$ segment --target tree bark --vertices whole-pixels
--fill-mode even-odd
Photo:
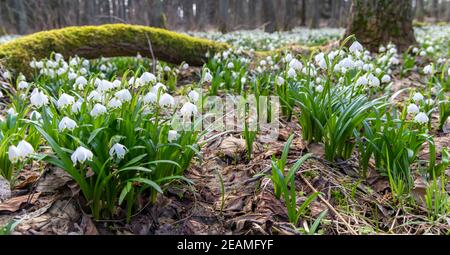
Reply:
[[[275,32],[277,27],[276,20],[274,5],[272,1],[273,0],[263,0],[263,12],[264,22],[265,26],[264,27],[265,32],[267,32],[271,33]]]
[[[351,15],[347,29],[344,38],[350,35],[354,34],[357,40],[367,48],[372,51],[377,51],[380,45],[385,45],[391,42],[395,44],[401,52],[407,49],[411,45],[416,43],[412,24],[413,18],[411,0],[399,0],[395,1],[387,0],[353,0],[351,10]]]

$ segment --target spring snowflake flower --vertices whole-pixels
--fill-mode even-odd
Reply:
[[[227,68],[230,69],[234,69],[234,65],[233,62],[230,62],[227,64]]]
[[[156,93],[150,92],[146,94],[143,99],[144,103],[148,104],[151,103],[155,103],[157,99],[157,95],[155,94]]]
[[[433,72],[433,67],[430,63],[429,65],[425,66],[423,70],[424,74],[432,74]]]
[[[20,150],[15,146],[14,145],[10,145],[8,151],[8,157],[11,162],[14,163],[18,162],[20,160],[21,156]]]
[[[368,81],[366,77],[364,76],[362,76],[358,78],[356,82],[356,85],[362,85],[364,86],[368,84]]]
[[[298,60],[294,58],[289,62],[289,67],[292,69],[297,70],[301,70],[303,67],[302,63]]]
[[[118,99],[116,98],[112,98],[108,103],[108,107],[110,108],[117,109],[115,108],[120,108],[122,106],[122,102]]]
[[[280,85],[284,84],[284,80],[285,81],[281,76],[278,76],[277,79],[277,84]]]
[[[171,70],[172,69],[168,66],[165,66],[164,69],[165,72],[170,72]]]
[[[162,107],[173,107],[175,104],[174,98],[169,94],[165,93],[160,97],[159,101],[159,105]]]
[[[153,74],[148,72],[144,72],[141,76],[140,79],[143,82],[141,83],[149,84],[147,83],[152,83],[156,82],[156,76]]]
[[[18,88],[21,89],[27,89],[29,87],[29,83],[25,81],[20,81],[18,85]]]
[[[92,90],[94,91],[91,91],[87,98],[88,101],[100,102],[103,100],[103,95],[97,91],[96,90]]]
[[[189,68],[189,64],[185,63],[182,65],[182,69],[185,70],[187,70]]]
[[[424,124],[428,123],[429,119],[427,115],[423,112],[418,113],[415,117],[414,120],[414,121],[420,124]]]
[[[359,52],[363,51],[363,47],[358,41],[354,41],[350,47],[349,48],[350,52]]]
[[[420,50],[416,47],[414,47],[412,50],[413,53],[416,53]]]
[[[77,74],[71,71],[71,72],[68,73],[68,79],[72,81],[73,80],[77,78]]]
[[[6,111],[8,115],[15,115],[16,113],[15,109],[11,107],[12,108],[10,108]]]
[[[379,79],[372,74],[369,74],[368,77],[369,85],[373,87],[379,87],[380,83]]]
[[[188,118],[196,114],[197,114],[198,110],[197,111],[197,106],[189,102],[188,102],[184,104],[180,110],[181,115],[186,118]]]
[[[97,103],[97,105],[96,103],[90,113],[91,116],[95,118],[101,115],[106,113],[107,111],[106,107],[101,104]]]
[[[8,71],[6,71],[2,73],[2,77],[6,80],[7,80],[11,79],[11,73]]]
[[[420,112],[419,107],[415,104],[409,104],[407,108],[407,110],[408,114],[412,114],[414,115]]]
[[[30,120],[37,121],[41,121],[42,117],[40,113],[36,111],[32,111],[34,112],[31,112],[30,116]]]
[[[109,155],[112,157],[114,157],[115,154],[118,157],[116,158],[122,159],[124,158],[127,151],[127,149],[124,145],[117,143],[111,147],[109,151]]]
[[[23,140],[18,143],[17,148],[18,149],[20,153],[20,157],[21,159],[25,159],[25,158],[34,153],[34,150],[31,144],[24,140]]]
[[[93,155],[93,153],[89,150],[81,146],[80,146],[72,153],[71,157],[74,167],[78,162],[83,163],[86,161],[92,161]]]
[[[379,51],[380,52],[385,52],[386,50],[387,49],[383,46],[380,46]]]
[[[152,88],[151,92],[155,94],[159,94],[158,93],[161,88],[162,93],[163,92],[167,91],[167,87],[163,84],[158,82],[158,83],[155,84]]]
[[[86,78],[82,76],[80,76],[76,78],[74,86],[75,89],[82,90],[84,89],[84,87],[87,83],[88,82]]]
[[[320,93],[323,92],[324,88],[322,85],[319,85],[315,87],[315,90]]]
[[[172,142],[178,139],[178,134],[176,130],[170,130],[168,133],[168,141],[171,142]]]
[[[420,51],[419,55],[423,57],[424,56],[426,56],[426,52],[424,51]]]
[[[189,92],[188,95],[189,99],[194,103],[198,102],[200,96],[199,93],[194,90],[193,90]]]
[[[388,75],[386,74],[382,76],[381,81],[383,83],[389,83],[391,81],[391,77]]]
[[[296,75],[296,73],[294,69],[292,68],[290,68],[287,73],[288,77],[290,78],[294,78]]]
[[[135,87],[139,87],[143,85],[141,80],[140,79],[140,78],[131,77],[128,81],[128,84],[133,86]]]
[[[108,91],[114,88],[114,87],[113,83],[107,80],[100,80],[97,84],[97,90],[100,92]]]
[[[207,72],[205,73],[204,82],[206,82],[208,83],[212,81],[213,77],[210,72]]]
[[[413,95],[413,100],[416,102],[421,101],[425,98],[424,97],[421,93],[418,92]]]
[[[78,113],[81,109],[82,103],[83,102],[79,100],[73,104],[71,108],[72,113]]]
[[[123,89],[115,93],[115,96],[122,101],[127,102],[131,101],[132,97],[132,96],[129,90],[125,89]]]
[[[65,93],[63,93],[58,100],[57,103],[58,108],[63,108],[67,106],[72,105],[75,101],[74,97],[69,95]]]
[[[58,130],[61,132],[67,129],[71,131],[72,131],[77,127],[77,123],[73,120],[68,117],[63,117],[61,121],[59,122],[58,126]]]
[[[42,92],[37,89],[34,89],[31,95],[30,100],[31,104],[39,108],[40,107],[48,104],[49,102],[48,97]]]

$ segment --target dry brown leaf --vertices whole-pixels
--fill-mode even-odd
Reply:
[[[0,211],[4,211],[15,212],[19,210],[22,204],[29,202],[30,204],[34,204],[37,200],[39,196],[42,193],[35,193],[31,195],[25,195],[12,198],[11,198],[0,204]]]
[[[27,175],[24,180],[19,183],[14,187],[17,189],[23,189],[29,186],[37,181],[40,175],[36,172],[29,172],[31,173]]]
[[[91,219],[91,218],[86,215],[83,215],[81,223],[81,227],[83,230],[84,235],[97,235],[99,234],[97,229],[95,225]]]

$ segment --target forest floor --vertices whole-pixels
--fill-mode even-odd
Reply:
[[[361,178],[359,173],[357,153],[348,160],[335,163],[324,160],[324,149],[322,144],[306,144],[301,137],[301,128],[294,116],[291,121],[281,120],[278,140],[269,144],[260,139],[255,141],[253,158],[249,162],[245,157],[245,142],[239,133],[226,133],[204,146],[202,150],[203,160],[194,162],[186,173],[186,177],[193,181],[192,185],[181,184],[172,186],[164,196],[160,195],[156,203],[151,205],[145,200],[141,201],[142,209],[132,217],[128,224],[125,219],[94,221],[84,212],[79,200],[80,191],[75,183],[63,170],[42,163],[26,167],[30,171],[22,171],[12,197],[0,204],[0,227],[13,220],[20,222],[12,234],[142,234],[183,234],[299,234],[310,228],[316,219],[323,211],[327,211],[318,233],[329,234],[449,234],[450,219],[432,222],[428,218],[424,203],[425,185],[419,176],[415,180],[413,195],[417,207],[393,201],[387,177],[381,175],[371,166],[365,179]],[[313,152],[314,158],[304,163],[296,175],[296,190],[303,195],[298,198],[300,203],[306,199],[306,194],[319,191],[321,195],[309,206],[310,214],[300,218],[299,229],[289,223],[285,206],[281,200],[275,198],[272,183],[267,176],[271,170],[271,159],[273,155],[279,156],[288,137],[293,131],[296,135],[288,157],[290,165],[307,152]],[[423,86],[414,75],[401,79],[395,77],[394,86],[396,90],[410,86]],[[450,147],[450,137],[448,133],[433,131],[438,152],[443,147]],[[450,177],[450,168],[445,173]],[[450,184],[445,189],[450,193]],[[450,126],[447,122],[447,131]]]

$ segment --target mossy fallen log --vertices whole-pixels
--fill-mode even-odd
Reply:
[[[218,51],[222,51],[230,47],[229,45],[204,39],[196,38],[162,29],[144,26],[121,24],[108,24],[110,25],[71,27],[41,32],[22,37],[4,44],[0,46],[0,61],[4,67],[19,73],[29,74],[31,70],[29,63],[33,58],[40,59],[47,57],[53,52],[57,52],[62,54],[67,57],[76,55],[90,59],[102,57],[131,56],[136,56],[137,52],[144,56],[151,57],[148,40],[150,40],[154,54],[157,59],[177,64],[184,61],[192,65],[202,65],[205,60],[205,55],[208,51],[213,54]]]

